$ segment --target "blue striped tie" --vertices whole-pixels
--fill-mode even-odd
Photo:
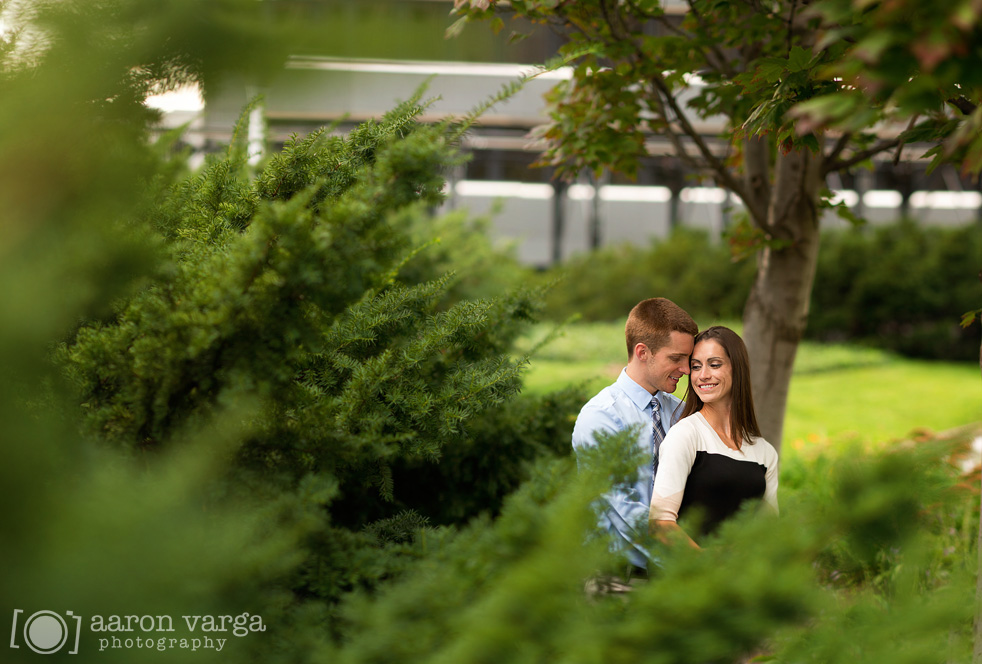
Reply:
[[[654,485],[654,478],[658,463],[658,452],[665,435],[661,422],[660,413],[660,404],[655,396],[653,396],[651,402],[652,409],[653,449],[652,474],[652,488]]]

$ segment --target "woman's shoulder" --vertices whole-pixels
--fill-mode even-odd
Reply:
[[[693,434],[699,431],[702,427],[702,423],[704,419],[698,411],[681,419],[672,426],[670,431],[677,431],[680,433]]]
[[[772,444],[762,437],[753,437],[753,445],[747,447],[753,451],[755,457],[769,466],[773,463],[777,463],[778,459],[778,453]]]
[[[669,430],[666,436],[665,442],[674,441],[678,443],[686,443],[694,445],[699,443],[705,438],[705,419],[697,412],[677,421]]]

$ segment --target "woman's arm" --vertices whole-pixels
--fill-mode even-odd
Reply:
[[[702,548],[680,527],[676,521],[668,520],[650,520],[649,525],[651,534],[656,536],[660,541],[671,546],[679,540],[696,549]]]
[[[670,429],[661,446],[649,513],[649,532],[664,543],[671,544],[680,540],[694,548],[700,548],[677,523],[678,515],[689,473],[695,460],[699,434],[688,420],[682,420]]]
[[[779,514],[778,501],[777,497],[779,480],[779,458],[777,452],[768,442],[765,479],[766,485],[764,497],[764,502],[775,515]]]

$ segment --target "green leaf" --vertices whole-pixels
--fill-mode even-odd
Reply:
[[[800,138],[800,142],[813,153],[818,154],[821,148],[821,147],[817,137],[813,134],[808,134]]]
[[[839,217],[849,222],[852,226],[857,227],[865,226],[867,222],[866,219],[857,215],[843,203],[832,206]]]
[[[467,16],[463,16],[455,21],[446,29],[444,34],[446,39],[456,38],[460,35],[464,27],[469,20]]]
[[[763,78],[768,82],[772,83],[776,82],[782,78],[787,70],[787,61],[777,58],[769,57],[759,60],[757,66],[757,72],[759,76]]]
[[[508,43],[511,44],[519,42],[524,40],[530,36],[529,33],[527,33],[516,31],[512,31],[508,38]]]
[[[811,52],[799,46],[795,46],[791,50],[788,60],[788,71],[795,72],[805,71],[808,67],[812,59]]]
[[[864,62],[875,62],[879,61],[884,52],[894,44],[895,37],[890,31],[874,31],[857,44],[853,49],[854,55]]]

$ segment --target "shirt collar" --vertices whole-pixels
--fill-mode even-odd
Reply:
[[[637,407],[642,410],[649,407],[652,399],[653,395],[633,380],[626,372],[626,366],[621,372],[617,379],[616,383]],[[654,394],[659,394],[659,391]]]

